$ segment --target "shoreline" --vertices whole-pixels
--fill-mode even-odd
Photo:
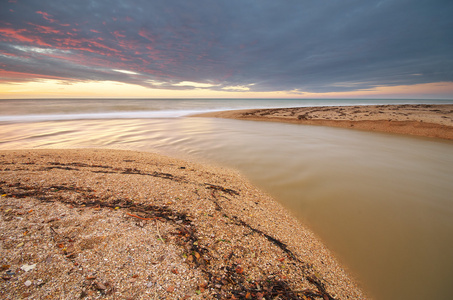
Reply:
[[[422,104],[405,104],[403,105],[380,105],[346,106],[302,107],[294,108],[260,109],[252,109],[214,112],[192,115],[195,117],[205,117],[226,118],[242,120],[263,121],[280,122],[297,124],[327,126],[355,129],[370,131],[400,134],[411,135],[425,137],[453,140],[453,105],[449,104],[432,105]]]
[[[367,299],[357,283],[315,235],[302,225],[271,197],[254,187],[236,171],[195,163],[151,153],[120,150],[81,149],[77,150],[0,150],[0,196],[0,223],[3,231],[0,235],[0,245],[3,252],[0,287],[2,296],[14,295],[23,297],[84,298],[91,299],[101,296],[108,298],[163,297],[193,299],[267,298],[282,295],[312,299]]]

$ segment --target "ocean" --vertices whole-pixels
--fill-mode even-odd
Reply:
[[[198,161],[219,164],[238,169],[255,184],[272,195],[303,223],[312,229],[377,299],[449,299],[453,293],[453,197],[453,141],[316,126],[205,118],[187,117],[196,113],[233,109],[314,106],[384,104],[452,104],[453,100],[355,100],[216,99],[37,99],[33,100],[0,100],[0,149],[69,148],[106,148],[156,152]]]
[[[255,108],[302,107],[323,106],[389,104],[434,104],[453,103],[453,100],[404,100],[340,99],[222,99],[42,99],[14,100],[0,99],[0,122],[46,121],[92,119],[118,119],[157,118],[176,118],[198,113],[227,110]]]

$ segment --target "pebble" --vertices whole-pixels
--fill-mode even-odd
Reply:
[[[36,266],[36,264],[30,265],[26,264],[22,266],[21,265],[21,269],[26,272],[27,272],[34,269]]]
[[[24,284],[26,284],[24,285],[28,287],[32,285],[32,282],[30,280],[27,280],[27,282],[26,280]]]
[[[149,289],[150,288],[153,286],[153,282],[149,281],[151,282],[147,282],[146,285]]]
[[[99,282],[95,282],[95,287],[99,290],[106,290],[106,287],[103,283]]]
[[[174,292],[175,288],[175,287],[176,286],[172,285],[170,286],[165,290],[170,293]]]

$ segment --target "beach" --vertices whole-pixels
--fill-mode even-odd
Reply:
[[[150,153],[114,150],[81,149],[77,150],[5,150],[0,152],[1,235],[2,261],[1,297],[6,300],[19,297],[72,299],[76,298],[139,299],[275,299],[366,299],[365,295],[351,277],[314,234],[302,225],[271,197],[254,187],[238,172],[215,166],[207,166]]]
[[[245,298],[249,292],[252,299],[281,297],[296,294],[293,298],[378,299],[424,299],[428,297],[447,300],[452,291],[448,279],[453,262],[451,255],[453,222],[451,216],[452,171],[451,140],[436,138],[413,138],[409,135],[393,134],[376,134],[367,130],[352,130],[327,126],[301,126],[280,122],[253,122],[229,119],[184,117],[199,112],[237,110],[243,109],[266,112],[286,107],[303,107],[309,103],[298,101],[271,103],[264,101],[230,100],[226,101],[94,100],[73,102],[68,100],[2,101],[0,140],[1,184],[2,253],[7,253],[1,264],[2,296],[41,298],[120,298],[166,299]],[[387,104],[414,108],[412,115],[405,116],[428,123],[424,111],[448,125],[450,103],[395,103],[391,101],[375,102],[383,113]],[[317,109],[338,111],[352,106],[364,110],[363,117],[380,117],[384,114],[367,112],[369,101],[335,101],[315,103],[319,108],[292,108],[288,110],[310,110],[306,118],[314,117]],[[196,239],[185,228],[179,233],[179,224],[194,226]],[[180,158],[187,161],[171,159],[151,153]],[[180,213],[190,215],[188,224]],[[310,274],[322,279],[323,287]],[[211,165],[219,164],[237,171]],[[258,199],[259,205],[248,199]],[[200,242],[203,248],[194,249]]]
[[[400,105],[378,105],[334,106],[287,108],[234,110],[230,111],[214,112],[196,115],[196,116],[226,118],[246,120],[263,121],[281,122],[301,124],[339,127],[381,132],[430,137],[453,140],[453,105],[449,104],[442,105],[430,104],[404,104]]]

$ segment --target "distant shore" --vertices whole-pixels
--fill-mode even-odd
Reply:
[[[281,122],[299,124],[329,126],[356,129],[371,131],[402,134],[453,140],[453,105],[449,104],[444,105],[408,104],[403,105],[377,105],[355,106],[333,106],[267,109],[254,109],[214,112],[194,115],[198,117],[206,117],[227,118],[245,120]]]
[[[40,299],[44,298],[91,299],[102,297],[109,299],[158,299],[297,299],[365,299],[366,297],[355,282],[313,233],[303,226],[272,198],[254,187],[237,172],[218,167],[202,165],[150,153],[113,150],[82,149],[78,150],[0,150],[0,239],[1,261],[0,298],[18,297]]]

